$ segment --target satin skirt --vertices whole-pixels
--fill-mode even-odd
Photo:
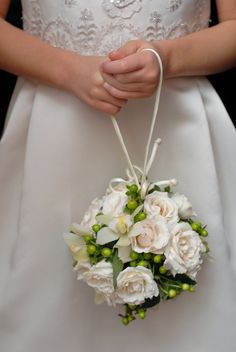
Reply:
[[[127,327],[123,327],[117,314],[122,311],[122,307],[113,308],[94,304],[94,291],[83,282],[77,280],[71,266],[71,257],[62,236],[73,221],[80,222],[92,199],[103,195],[111,178],[124,177],[127,165],[109,116],[95,111],[73,96],[66,92],[41,85],[36,85],[19,77],[12,99],[3,136],[0,146],[0,352],[73,352],[109,352],[151,351],[233,352],[236,344],[236,312],[235,295],[236,253],[235,218],[236,140],[235,129],[221,101],[208,80],[194,77],[168,80],[164,83],[154,136],[163,139],[149,177],[151,181],[174,178],[179,181],[174,191],[186,194],[202,222],[207,225],[209,233],[210,258],[206,260],[197,278],[198,284],[196,293],[183,293],[174,300],[163,303],[147,315],[146,321],[136,321]],[[128,102],[117,118],[133,163],[142,167],[154,102],[153,98]]]

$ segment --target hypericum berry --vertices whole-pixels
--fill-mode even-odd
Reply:
[[[191,225],[192,229],[197,232],[201,230],[201,224],[196,222],[193,222]]]
[[[207,237],[208,235],[208,231],[205,229],[201,229],[200,231],[200,235],[204,237]]]
[[[138,186],[136,184],[132,184],[129,188],[129,191],[133,193],[137,193],[138,189]]]
[[[145,260],[140,260],[137,264],[137,266],[141,266],[146,267],[148,266],[148,262]]]
[[[126,317],[122,317],[122,322],[124,325],[128,325],[129,323],[128,317],[124,316]]]
[[[157,256],[156,254],[153,258],[154,263],[158,263],[157,264],[161,262],[162,261],[162,257],[159,253]]]
[[[83,237],[86,243],[87,244],[88,244],[95,239],[93,238],[95,237],[89,236],[91,235],[87,235]]]
[[[130,310],[135,310],[136,306],[137,305],[132,304],[134,305],[130,304],[128,306]]]
[[[183,283],[182,286],[182,290],[184,291],[188,291],[190,287],[190,285],[186,283]]]
[[[137,265],[137,261],[135,260],[132,261],[128,264],[132,267],[136,267]]]
[[[94,224],[92,227],[93,230],[96,234],[101,228],[102,227],[98,224]]]
[[[165,274],[167,271],[167,270],[164,266],[160,266],[159,271],[161,274]]]
[[[130,199],[132,200],[129,200],[127,204],[127,208],[130,210],[135,210],[138,206],[138,204],[136,200]]]
[[[188,291],[191,292],[195,292],[195,288],[192,286],[190,286]]]
[[[136,217],[137,221],[141,221],[145,220],[147,215],[146,214],[145,212],[139,212]]]
[[[97,249],[95,245],[89,244],[87,247],[87,251],[89,255],[91,255],[95,254],[96,250]]]
[[[150,260],[152,256],[150,253],[145,253],[144,252],[143,257],[145,260]]]
[[[168,296],[171,298],[173,298],[177,295],[177,291],[174,289],[170,289],[168,292]]]
[[[107,248],[103,248],[101,252],[102,256],[106,258],[107,258],[112,254],[112,250],[111,249],[106,247]]]
[[[138,259],[139,255],[137,252],[133,251],[130,252],[130,257],[133,261],[134,260]]]
[[[140,308],[137,313],[139,318],[142,319],[146,318],[145,317],[145,313],[144,309]]]
[[[129,315],[128,318],[129,323],[130,322],[134,320],[134,316],[133,315]]]

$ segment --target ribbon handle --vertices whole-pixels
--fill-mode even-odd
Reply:
[[[163,81],[163,67],[161,59],[158,53],[154,49],[150,48],[146,48],[141,51],[151,51],[156,57],[158,61],[160,68],[160,77],[157,89],[156,94],[152,119],[147,143],[145,153],[144,163],[141,181],[141,197],[144,197],[147,189],[148,185],[146,181],[148,173],[152,165],[159,145],[162,140],[158,139],[154,143],[151,155],[148,160],[149,155],[150,147],[151,142],[155,125],[159,106],[161,90]],[[140,188],[140,184],[134,167],[132,163],[126,146],[115,116],[112,115],[111,117],[114,128],[121,145],[122,149],[124,153],[131,173],[138,188]]]

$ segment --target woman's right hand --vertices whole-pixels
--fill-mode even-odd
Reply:
[[[116,115],[126,103],[128,101],[125,99],[121,99],[113,97],[104,87],[104,81],[101,74],[100,67],[102,62],[107,61],[107,57],[95,56],[84,56],[73,53],[67,52],[66,67],[68,68],[65,70],[66,74],[64,77],[64,82],[63,84],[65,89],[68,90],[81,99],[87,104],[93,108],[103,112],[110,115]]]

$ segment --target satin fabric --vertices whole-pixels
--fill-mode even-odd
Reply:
[[[210,246],[212,259],[206,262],[198,276],[198,288],[195,294],[183,294],[174,301],[162,304],[157,309],[150,313],[145,321],[137,321],[128,327],[122,326],[117,315],[120,310],[94,304],[93,290],[77,280],[72,270],[70,254],[63,241],[62,233],[68,230],[71,221],[79,221],[92,198],[103,195],[108,182],[112,177],[123,176],[126,164],[109,117],[93,111],[75,97],[62,91],[44,86],[36,86],[22,79],[19,80],[10,110],[11,117],[8,121],[1,143],[1,275],[1,306],[0,338],[1,351],[67,351],[77,350],[85,352],[94,350],[103,351],[128,351],[132,348],[139,352],[146,350],[180,351],[187,348],[193,351],[233,351],[235,343],[235,326],[236,308],[234,303],[235,277],[235,241],[234,192],[232,188],[236,173],[235,164],[232,159],[236,149],[235,130],[222,104],[208,81],[203,78],[170,79],[164,83],[155,135],[161,137],[163,141],[150,175],[151,180],[176,177],[179,182],[176,190],[188,196],[201,219],[208,225]],[[141,101],[129,103],[120,114],[118,120],[133,161],[142,166],[144,149],[152,111],[153,99],[146,99]]]
[[[71,266],[71,256],[63,238],[63,232],[68,231],[71,222],[80,222],[92,199],[103,195],[111,178],[125,176],[126,162],[109,116],[93,110],[76,97],[64,91],[38,84],[19,78],[12,99],[3,136],[0,145],[0,352],[69,352],[76,351],[83,352],[100,351],[107,352],[151,351],[233,352],[235,348],[236,307],[235,301],[236,248],[235,191],[236,165],[234,161],[236,150],[235,129],[220,99],[207,79],[200,77],[168,79],[163,85],[154,136],[163,139],[149,176],[151,181],[173,178],[179,180],[175,190],[186,195],[209,232],[210,257],[204,264],[197,278],[198,284],[196,293],[183,293],[174,300],[163,303],[147,315],[146,321],[136,321],[127,327],[123,327],[117,314],[121,312],[121,306],[113,309],[104,305],[94,305],[94,291],[83,282],[77,280]],[[154,102],[153,98],[129,102],[117,117],[133,163],[142,167]],[[174,11],[175,21],[181,17],[181,5],[186,15],[189,6],[195,6],[200,15],[204,5],[208,13],[209,3],[201,0],[168,2],[174,10],[159,0],[162,10]],[[47,18],[47,5],[58,10],[54,2],[36,1],[24,1],[24,12],[32,7],[36,11],[40,2]],[[60,7],[67,6],[75,14],[74,6],[82,4],[76,1],[60,2]],[[156,11],[156,3],[145,1],[146,6],[151,5],[149,13]],[[35,29],[40,27],[41,20],[39,12],[33,12],[38,18]],[[145,22],[145,16],[138,12],[139,18]],[[195,17],[195,21],[200,23],[201,17]],[[190,23],[190,18],[185,17],[186,23]]]

